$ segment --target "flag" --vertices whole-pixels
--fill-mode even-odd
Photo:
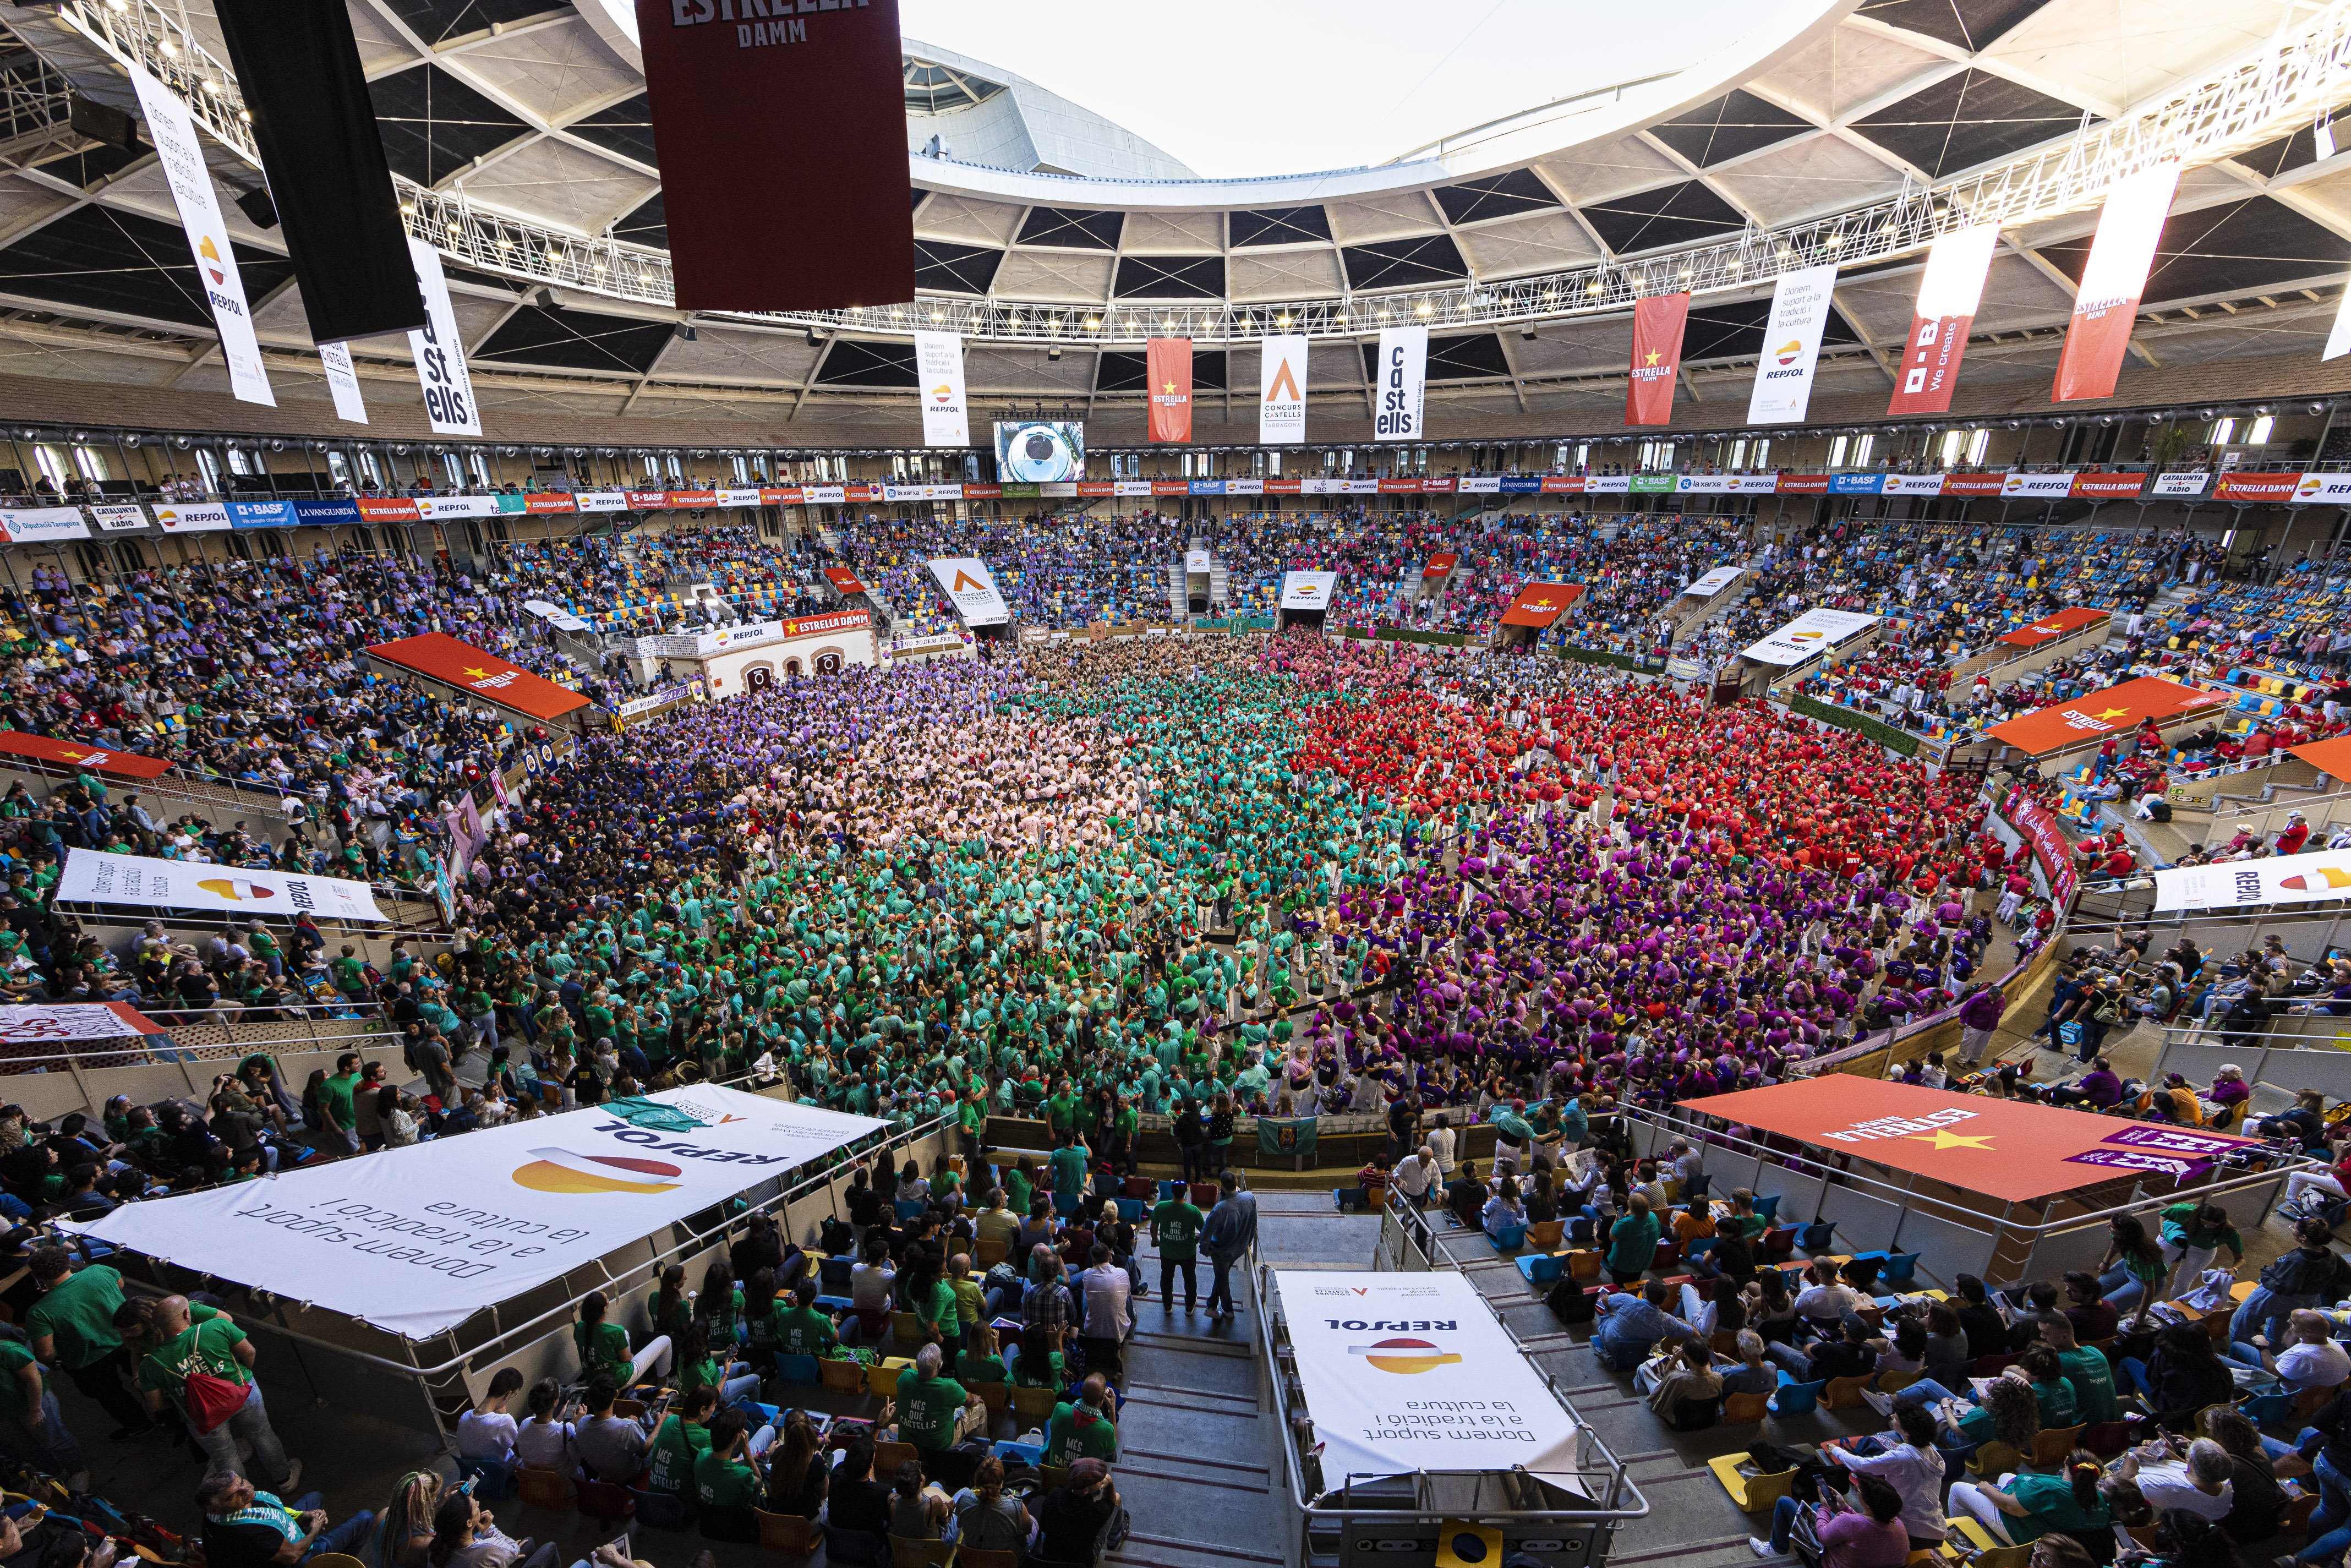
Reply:
[[[2141,296],[2158,244],[2180,172],[2178,162],[2165,162],[2117,182],[2109,190],[2081,278],[2053,389],[2053,402],[2113,396]]]
[[[663,206],[678,309],[789,311],[905,303],[914,298],[915,267],[898,0],[805,1],[796,9],[779,0],[636,0],[637,30],[662,179]]]
[[[1923,272],[1896,383],[1886,411],[1890,416],[1948,412],[1988,269],[1999,239],[1999,225],[1987,224],[1945,233],[1933,243]]]
[[[925,446],[969,446],[964,362],[959,334],[918,330],[913,334]]]
[[[1384,329],[1380,336],[1374,398],[1374,441],[1412,441],[1425,438],[1425,391],[1427,329],[1423,326]]]
[[[184,231],[203,293],[213,315],[235,397],[241,401],[275,406],[247,299],[198,132],[189,108],[144,69],[133,65],[130,69],[132,84]]]
[[[431,429],[434,434],[480,435],[482,429],[451,301],[438,255],[430,243],[412,237],[408,242],[426,314],[426,326],[408,335]]]
[[[1308,339],[1302,335],[1269,335],[1260,338],[1260,378],[1259,444],[1300,444],[1305,440],[1305,395],[1308,364]]]
[[[1192,344],[1189,339],[1155,338],[1148,340],[1146,360],[1148,388],[1148,440],[1156,443],[1184,443],[1192,440]]]
[[[1625,417],[1627,425],[1660,425],[1669,422],[1690,295],[1684,292],[1646,297],[1636,301]]]
[[[1751,391],[1748,421],[1759,423],[1797,423],[1803,419],[1831,307],[1837,269],[1834,263],[1782,273],[1776,283],[1755,383]]]

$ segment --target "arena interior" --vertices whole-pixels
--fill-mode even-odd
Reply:
[[[14,1568],[1711,1568],[1792,1556],[1813,1568],[2333,1568],[2351,1537],[2351,0],[1804,0],[1742,12],[1673,0],[1636,18],[1673,49],[1625,49],[1607,7],[1420,9],[1345,112],[1373,141],[1440,95],[1446,134],[1337,170],[1280,162],[1283,113],[1194,37],[1179,116],[1140,134],[1139,7],[1097,6],[1098,57],[1042,49],[1053,0],[971,4],[1020,71],[914,37],[893,0],[45,0],[0,11],[0,1555]],[[1333,37],[1405,8],[1291,1]],[[1276,162],[1237,164],[1207,132],[1256,124]],[[1541,93],[1430,88],[1510,66]]]

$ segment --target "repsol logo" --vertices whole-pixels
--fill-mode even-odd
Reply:
[[[1769,380],[1793,378],[1801,378],[1806,374],[1805,369],[1800,366],[1794,368],[1765,371],[1762,379]]]

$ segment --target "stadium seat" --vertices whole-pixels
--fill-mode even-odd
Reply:
[[[778,1353],[773,1358],[776,1374],[781,1382],[789,1385],[803,1386],[818,1385],[820,1380],[820,1359],[813,1355]]]
[[[1563,1260],[1560,1256],[1545,1253],[1522,1255],[1514,1260],[1518,1270],[1532,1289],[1540,1293],[1561,1278],[1564,1270]]]
[[[568,1512],[572,1506],[573,1490],[571,1479],[560,1471],[524,1465],[517,1472],[520,1500],[527,1506]]]
[[[1820,1399],[1821,1407],[1834,1409],[1859,1407],[1867,1404],[1862,1395],[1870,1386],[1871,1379],[1868,1375],[1828,1379]]]
[[[1760,1423],[1770,1410],[1771,1396],[1759,1394],[1729,1394],[1725,1396],[1721,1419],[1722,1424],[1737,1426]]]
[[[913,1364],[911,1359],[889,1356],[865,1368],[866,1383],[869,1391],[885,1399],[895,1396],[899,1376]]]
[[[500,1500],[516,1495],[517,1481],[515,1472],[508,1467],[496,1460],[472,1458],[461,1457],[457,1460],[460,1480],[472,1479],[475,1482],[474,1496],[484,1501]]]
[[[855,1393],[867,1387],[867,1373],[864,1364],[857,1360],[841,1357],[826,1357],[820,1360],[820,1385],[828,1391],[839,1393]]]
[[[1826,1388],[1830,1380],[1823,1379],[1806,1383],[1784,1383],[1769,1397],[1769,1407],[1774,1416],[1788,1416],[1810,1413],[1817,1406],[1822,1391]]]
[[[1497,1252],[1515,1252],[1525,1243],[1526,1227],[1522,1225],[1509,1225],[1489,1234],[1489,1243]]]
[[[1751,1463],[1743,1451],[1714,1457],[1706,1461],[1738,1509],[1750,1513],[1769,1513],[1781,1497],[1790,1494],[1796,1471],[1792,1469],[1761,1474],[1743,1468]]]
[[[601,1529],[608,1531],[633,1518],[635,1507],[630,1489],[617,1483],[600,1480],[579,1479],[575,1484],[578,1512],[595,1521]]]
[[[690,1512],[684,1500],[672,1494],[642,1489],[629,1489],[635,1522],[651,1529],[682,1531],[689,1527],[691,1520]]]

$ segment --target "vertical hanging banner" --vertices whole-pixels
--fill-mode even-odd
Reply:
[[[2321,357],[2323,361],[2335,359],[2351,351],[2351,287],[2347,287],[2341,299]]]
[[[2180,172],[2178,162],[2165,162],[2116,183],[2109,189],[2081,279],[2053,382],[2053,402],[2113,396],[2140,298],[2158,247]]]
[[[275,406],[242,281],[193,114],[180,99],[144,70],[133,66],[129,72],[181,219],[200,283],[213,314],[234,393],[237,400]]]
[[[916,329],[914,341],[925,445],[961,447],[970,445],[963,354],[959,334]]]
[[[663,206],[679,309],[800,311],[908,302],[914,298],[915,269],[897,0],[636,0],[638,32],[662,180]],[[744,176],[748,170],[766,171],[774,183],[765,200],[746,200]]]
[[[1947,413],[2000,232],[1996,223],[1948,232],[1934,241],[1924,269],[1896,387],[1888,403],[1888,415]]]
[[[1831,306],[1837,269],[1834,263],[1783,273],[1777,281],[1766,329],[1756,382],[1751,391],[1748,421],[1759,423],[1798,423],[1804,417]]]
[[[347,342],[321,344],[319,350],[338,417],[347,422],[365,425],[370,422]]]
[[[1305,440],[1305,394],[1308,363],[1308,339],[1302,335],[1269,335],[1260,338],[1260,380],[1259,444],[1300,444]]]
[[[412,237],[408,242],[426,314],[426,326],[408,334],[432,432],[440,434],[481,435],[482,430],[451,300],[437,253],[430,244]]]
[[[1424,326],[1383,329],[1379,340],[1374,389],[1374,441],[1412,441],[1425,438],[1426,364],[1428,332]]]
[[[1658,425],[1669,423],[1679,360],[1691,296],[1685,292],[1646,297],[1636,301],[1625,416],[1627,425]]]
[[[1186,443],[1192,439],[1192,341],[1187,339],[1153,338],[1147,341],[1146,364],[1148,403],[1148,440],[1156,443]]]

